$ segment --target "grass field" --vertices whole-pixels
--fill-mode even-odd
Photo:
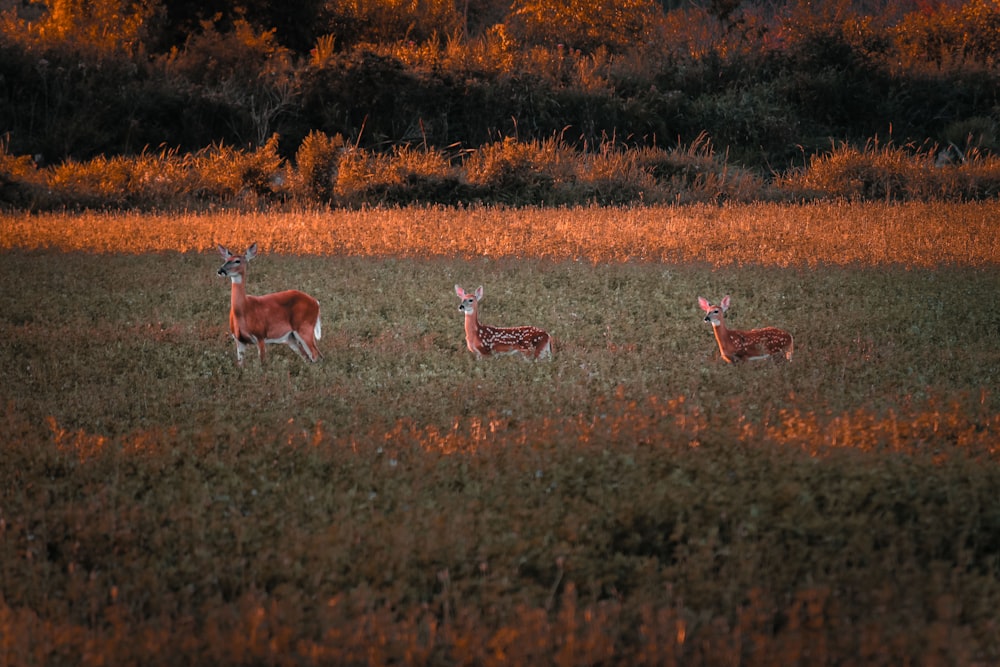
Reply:
[[[367,664],[988,665],[1000,661],[1000,350],[998,205],[826,205],[541,210],[439,209],[283,214],[0,216],[0,398],[4,434],[0,486],[0,664]],[[241,370],[226,328],[229,292],[214,244],[241,250],[255,239],[263,250],[250,266],[249,293],[299,288],[320,299],[323,315],[322,362],[309,367],[284,347],[271,347],[264,368],[252,352]],[[476,362],[465,347],[453,284],[485,287],[481,318],[489,324],[543,326],[556,337],[555,359],[537,364],[506,357]],[[732,294],[731,327],[781,326],[795,335],[797,355],[791,364],[725,365],[695,300]]]

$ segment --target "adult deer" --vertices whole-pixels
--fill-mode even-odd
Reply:
[[[321,323],[319,303],[316,299],[300,291],[289,290],[258,296],[246,295],[247,264],[257,255],[257,244],[253,243],[242,255],[234,254],[221,245],[217,248],[225,262],[216,273],[231,280],[230,330],[236,343],[238,364],[243,366],[245,346],[252,344],[257,346],[262,364],[265,358],[265,345],[277,343],[287,345],[306,361],[315,362],[321,355],[315,341],[321,339]]]
[[[773,327],[769,327],[747,331],[731,330],[726,327],[724,316],[730,305],[730,296],[726,295],[719,305],[714,305],[702,297],[698,297],[698,302],[701,309],[707,313],[703,321],[711,323],[723,359],[729,363],[747,360],[759,360],[783,356],[790,362],[792,358],[794,345],[792,336],[786,331]]]
[[[479,358],[496,354],[520,354],[527,359],[552,358],[552,339],[548,333],[536,327],[526,326],[506,328],[484,325],[478,321],[478,302],[483,298],[483,286],[478,287],[474,293],[466,293],[460,285],[455,285],[455,291],[460,300],[459,310],[465,313],[465,328],[467,347]]]

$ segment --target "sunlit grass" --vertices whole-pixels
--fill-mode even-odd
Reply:
[[[936,265],[987,266],[1000,262],[1000,234],[995,233],[1000,203],[985,202],[962,204],[864,204],[822,203],[803,205],[764,204],[721,206],[590,207],[553,209],[418,207],[294,213],[91,213],[0,214],[0,248],[45,249],[107,253],[184,252],[210,250],[218,241],[244,247],[255,241],[269,252],[323,255],[422,257],[532,257],[551,260],[682,262],[705,262],[715,265],[821,266],[842,265],[931,267]]]

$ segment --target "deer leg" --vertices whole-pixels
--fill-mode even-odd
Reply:
[[[316,360],[310,348],[301,335],[294,331],[287,336],[286,344],[299,356],[305,361],[312,362]]]
[[[301,358],[306,361],[308,360],[308,356],[304,353],[300,343],[294,334],[289,336],[285,342],[285,344]]]
[[[299,344],[309,361],[314,362],[323,357],[315,342],[315,338],[312,331],[306,328],[305,334],[300,334],[296,331],[295,336]]]

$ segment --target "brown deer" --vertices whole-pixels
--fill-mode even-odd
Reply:
[[[257,346],[261,363],[265,358],[265,344],[286,344],[306,361],[316,362],[321,356],[315,341],[321,338],[320,306],[316,299],[300,291],[289,290],[258,296],[246,295],[247,264],[257,255],[257,244],[253,243],[242,255],[234,254],[219,244],[218,251],[226,261],[216,273],[231,280],[230,330],[236,343],[238,364],[243,366],[245,346],[252,344]]]
[[[474,293],[467,293],[459,285],[455,285],[455,291],[460,300],[459,310],[465,313],[465,329],[467,346],[478,358],[498,354],[521,354],[525,359],[534,360],[552,356],[552,339],[548,333],[536,327],[526,326],[507,328],[489,326],[478,322],[478,303],[483,297],[483,286],[478,287]]]
[[[729,363],[758,360],[771,358],[780,359],[781,355],[791,362],[794,347],[793,338],[788,332],[774,327],[755,329],[747,331],[731,330],[726,327],[724,316],[730,305],[730,296],[726,295],[719,305],[714,305],[702,297],[698,297],[699,306],[706,314],[704,321],[711,323],[723,359]]]

